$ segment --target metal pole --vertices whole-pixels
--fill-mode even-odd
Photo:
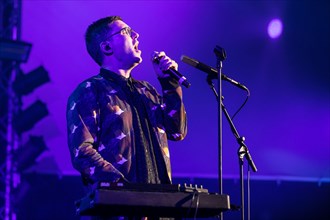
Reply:
[[[14,183],[15,179],[14,176],[13,155],[13,151],[17,149],[19,144],[17,135],[13,127],[13,117],[15,112],[17,112],[19,107],[16,104],[15,106],[17,98],[12,88],[12,84],[19,70],[19,63],[11,62],[10,75],[8,75],[8,86],[7,90],[8,98],[7,126],[7,138],[6,161],[5,190],[5,220],[16,220],[16,215],[13,209],[12,204],[12,188],[18,183]],[[21,13],[22,1],[20,0],[5,1],[5,9],[9,9],[7,16],[8,16],[7,20],[8,24],[8,38],[12,40],[20,40],[21,36]]]

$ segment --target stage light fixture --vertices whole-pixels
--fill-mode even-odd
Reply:
[[[26,95],[30,93],[35,89],[40,86],[50,81],[50,79],[48,73],[42,65],[34,70],[26,74],[19,74],[16,78],[13,84],[13,88],[17,95]]]
[[[269,23],[267,28],[268,34],[270,38],[275,39],[281,36],[283,29],[283,25],[281,20],[279,19],[272,19]]]
[[[26,42],[13,40],[5,39],[0,39],[0,59],[7,60],[9,60],[21,62],[26,62],[28,59],[32,46],[32,44]]]
[[[14,158],[16,170],[19,172],[21,172],[29,168],[36,163],[36,159],[47,149],[46,145],[42,136],[34,136],[30,135],[27,143],[19,148],[18,148],[14,154]]]
[[[46,104],[39,100],[38,100],[34,102],[34,103],[24,110],[16,115],[13,120],[13,125],[15,129],[15,130],[18,134],[22,134],[24,132],[29,130],[39,121],[45,117],[49,114]]]

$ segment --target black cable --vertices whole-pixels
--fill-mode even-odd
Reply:
[[[189,214],[193,206],[193,205],[196,195],[198,195],[198,191],[195,190],[193,194],[192,195],[191,201],[190,204],[188,211],[187,209],[186,218],[188,216],[189,218]],[[186,219],[185,217],[184,219]],[[199,198],[198,199],[199,201]]]
[[[197,198],[195,211],[194,216],[194,220],[197,218],[197,214],[199,206],[199,200],[200,198],[197,190],[194,192],[197,194]]]
[[[236,115],[237,115],[247,102],[249,97],[250,97],[250,92],[247,88],[247,96],[244,102],[243,103],[234,114],[231,118],[233,120]]]

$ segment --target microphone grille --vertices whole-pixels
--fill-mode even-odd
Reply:
[[[198,61],[195,60],[191,58],[184,55],[181,56],[181,61],[189,65],[196,67],[198,65]]]

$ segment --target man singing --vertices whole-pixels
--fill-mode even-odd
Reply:
[[[172,60],[163,52],[154,52],[153,59],[160,62],[152,62],[162,88],[162,97],[149,82],[135,80],[132,76],[131,71],[142,62],[141,51],[138,47],[139,43],[139,34],[130,27],[118,16],[109,16],[96,21],[87,28],[85,39],[88,52],[93,59],[100,67],[100,73],[81,82],[68,99],[67,110],[67,122],[68,144],[74,168],[80,172],[85,185],[90,186],[100,181],[116,182],[123,181],[134,183],[157,184],[171,184],[171,171],[168,144],[167,140],[179,141],[185,137],[187,132],[186,112],[182,100],[182,90],[178,82],[163,72],[171,68],[177,70],[178,66],[176,62]]]

